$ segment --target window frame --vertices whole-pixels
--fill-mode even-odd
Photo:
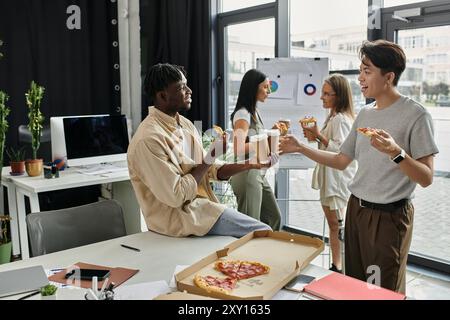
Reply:
[[[213,55],[217,57],[217,68],[213,79],[214,87],[214,93],[217,98],[215,102],[217,112],[213,114],[214,122],[224,127],[227,120],[225,115],[226,111],[226,96],[228,79],[227,78],[227,69],[226,52],[228,52],[227,39],[225,30],[229,26],[273,18],[275,21],[275,57],[288,57],[290,53],[289,39],[290,35],[290,27],[288,22],[289,10],[289,0],[277,0],[274,2],[240,9],[223,13],[217,13],[215,30],[217,37],[217,43],[213,46],[217,48],[217,52],[213,52]],[[218,12],[221,5],[221,0],[216,0],[216,8]]]
[[[444,26],[450,26],[450,3],[447,1],[428,1],[385,8],[381,10],[381,20],[382,24],[381,33],[381,38],[394,42],[398,41],[397,37],[398,31],[405,30]],[[410,263],[429,268],[445,273],[450,274],[450,263],[439,258],[429,256],[425,253],[410,253],[408,259],[408,263]],[[417,8],[422,7],[422,15],[419,17],[410,19],[410,23],[393,18],[394,11],[408,9]]]

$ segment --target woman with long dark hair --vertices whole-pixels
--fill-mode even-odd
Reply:
[[[270,82],[267,76],[256,69],[251,69],[244,76],[240,88],[236,107],[231,116],[231,121],[233,125],[234,147],[235,155],[237,159],[246,159],[254,150],[254,144],[248,143],[251,137],[263,134],[265,131],[261,118],[258,112],[257,104],[266,100],[270,93]],[[231,184],[238,203],[238,210],[269,225],[275,231],[280,229],[281,214],[271,187],[265,177],[266,170],[251,170],[235,175],[231,180]]]

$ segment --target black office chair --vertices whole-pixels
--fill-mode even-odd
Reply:
[[[37,256],[103,241],[124,236],[126,232],[122,208],[120,204],[114,200],[107,200],[81,206],[58,210],[28,214],[26,220],[30,243],[31,256]]]
[[[42,130],[42,134],[40,140],[41,145],[38,152],[38,157],[44,159],[44,162],[51,161],[51,131],[49,125],[44,125]],[[20,125],[18,129],[18,139],[20,147],[26,146],[28,150],[31,150],[32,136],[29,130],[27,125]]]

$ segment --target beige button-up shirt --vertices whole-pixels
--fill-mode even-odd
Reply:
[[[200,137],[192,122],[178,114],[174,119],[154,107],[150,107],[148,117],[142,122],[130,143],[128,150],[128,164],[131,181],[138,201],[145,218],[147,226],[150,230],[173,237],[183,237],[191,235],[202,236],[206,234],[215,223],[226,207],[219,203],[210,186],[210,179],[217,180],[217,172],[223,164],[218,163],[212,166],[198,186],[190,171],[201,163],[205,153]],[[183,151],[183,136],[179,131],[184,129],[184,136],[191,137],[192,155],[186,155]]]

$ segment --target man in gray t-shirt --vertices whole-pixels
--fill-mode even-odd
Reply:
[[[281,140],[280,149],[282,153],[299,152],[319,163],[334,168],[343,170],[354,160],[358,160],[358,170],[348,189],[353,193],[348,202],[345,229],[345,274],[358,279],[364,280],[401,293],[405,293],[406,265],[412,238],[414,211],[411,201],[417,183],[425,188],[432,184],[434,172],[434,156],[438,151],[433,135],[434,131],[431,116],[423,106],[399,93],[397,87],[400,78],[406,67],[406,57],[401,47],[394,43],[382,40],[371,42],[365,42],[360,49],[361,65],[359,79],[362,92],[366,98],[372,98],[376,101],[360,112],[348,137],[341,147],[339,154],[309,148],[291,136]],[[360,133],[358,129],[370,132],[370,137]]]
[[[417,184],[402,172],[397,164],[376,149],[371,146],[369,138],[357,132],[357,128],[363,128],[368,127],[381,129],[389,133],[402,149],[416,161],[428,155],[437,154],[438,150],[433,138],[434,132],[432,118],[423,106],[405,96],[401,96],[397,101],[388,108],[381,110],[376,109],[372,104],[361,110],[348,137],[341,147],[341,152],[349,157],[358,161],[358,170],[348,189],[357,197],[370,202],[382,204],[391,203],[403,199],[411,199]]]

